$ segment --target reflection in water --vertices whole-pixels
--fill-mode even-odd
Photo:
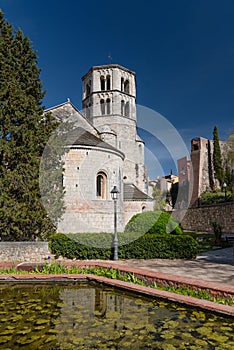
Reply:
[[[134,295],[95,285],[79,284],[80,285],[30,286],[0,287],[0,349],[41,349],[45,350],[58,349],[135,349],[165,349],[169,350],[178,349],[234,349],[234,319],[221,317],[214,314],[208,314],[198,310],[185,308],[174,304],[152,299],[141,298]]]

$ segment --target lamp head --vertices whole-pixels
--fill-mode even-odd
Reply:
[[[113,200],[117,200],[119,192],[116,186],[114,186],[110,193],[111,193],[111,196]]]

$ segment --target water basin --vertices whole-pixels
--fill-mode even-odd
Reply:
[[[183,349],[228,349],[234,349],[234,319],[213,314],[157,299],[149,298],[92,283],[66,284],[59,283],[55,284],[0,285],[0,349],[48,350],[59,349],[127,349],[131,350],[146,349],[162,349],[166,350]]]

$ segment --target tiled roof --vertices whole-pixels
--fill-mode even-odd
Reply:
[[[103,141],[99,138],[91,133],[80,127],[79,127],[67,133],[67,146],[77,146],[81,145],[84,146],[88,146],[102,148],[114,151],[122,154],[123,156],[123,153],[121,152],[116,148]]]
[[[153,200],[152,198],[145,193],[143,192],[139,189],[133,184],[124,184],[124,201],[129,201],[134,200],[132,201],[143,200]]]

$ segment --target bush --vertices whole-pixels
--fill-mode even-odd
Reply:
[[[172,235],[168,234],[160,235],[149,233],[127,244],[119,246],[119,259],[153,259],[157,258],[174,259],[178,258],[185,259],[195,258],[198,251],[198,243],[192,237],[184,235]],[[51,240],[49,245],[52,253],[56,255],[56,257],[61,256],[72,259],[102,259],[104,260],[112,258],[112,252],[111,248],[98,248],[100,247],[87,246],[78,242],[64,234],[56,234]],[[118,233],[119,242],[123,242],[129,234],[132,240],[132,233]]]
[[[200,197],[200,205],[210,205],[220,203],[228,202],[232,201],[232,194],[230,193],[226,193],[226,199],[225,197],[225,193],[223,192],[217,191],[215,192],[203,192]]]
[[[127,224],[125,228],[125,232],[133,232],[141,234],[147,233],[156,234],[164,234],[168,233],[177,234],[182,234],[183,230],[170,214],[166,212],[156,211],[148,211],[138,214],[134,215]]]

